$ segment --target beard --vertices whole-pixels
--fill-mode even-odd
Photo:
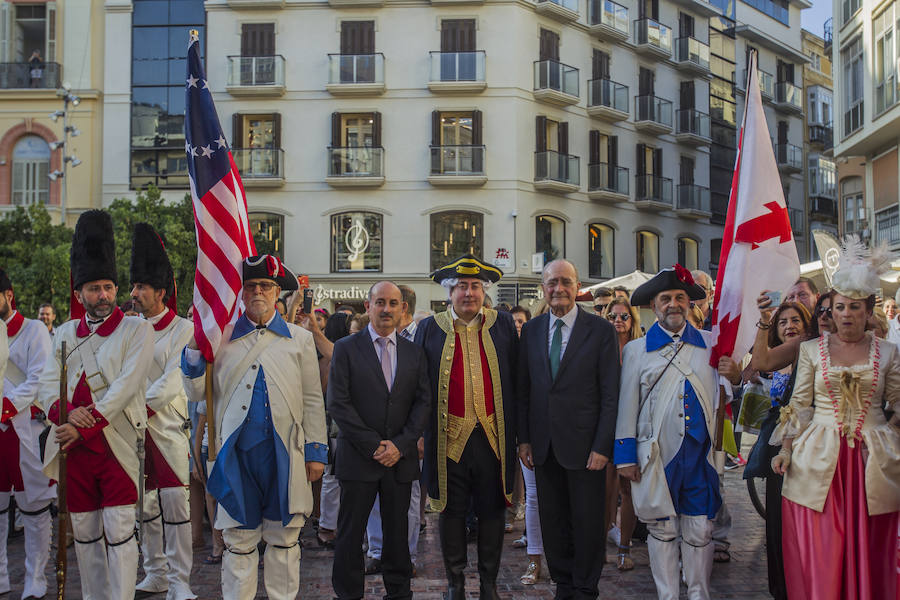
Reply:
[[[113,303],[101,300],[94,304],[89,303],[83,300],[83,304],[87,315],[95,319],[100,319],[108,317],[113,311],[114,307]]]

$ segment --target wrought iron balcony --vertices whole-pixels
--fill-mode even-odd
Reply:
[[[790,82],[784,81],[776,83],[775,90],[775,104],[777,109],[789,112],[802,112],[803,98],[802,88]]]
[[[553,60],[534,61],[534,96],[538,100],[560,105],[570,105],[579,102],[579,70],[575,68]]]
[[[654,96],[646,95],[635,97],[635,105],[634,122],[635,128],[640,130],[658,134],[671,133],[672,129],[672,103],[668,100]]]
[[[608,79],[593,79],[588,82],[588,98],[587,111],[590,116],[614,122],[627,119],[629,115],[628,98],[628,87]]]
[[[326,180],[329,184],[337,186],[376,186],[384,183],[384,149],[380,147],[361,146],[363,147],[331,147],[327,148],[328,160],[328,172]]]
[[[481,145],[443,145],[430,147],[431,163],[429,181],[435,185],[479,185],[484,183],[487,179],[484,168],[485,146]]]
[[[38,67],[32,67],[29,63],[0,63],[0,89],[56,89],[60,87],[62,67],[59,63],[51,62],[44,62]]]
[[[564,154],[554,151],[535,152],[535,188],[541,190],[560,192],[566,193],[576,191],[580,186],[580,160],[578,156]]]
[[[705,146],[711,144],[710,127],[710,118],[708,114],[692,109],[681,109],[676,112],[676,138],[679,142],[694,146]]]
[[[628,9],[612,0],[588,0],[588,26],[591,33],[603,39],[611,41],[623,41],[628,39]]]
[[[429,89],[436,92],[447,91],[479,91],[485,89],[487,85],[485,77],[486,57],[484,51],[464,52],[442,52],[434,51],[430,53],[430,77],[428,85]]]
[[[833,129],[831,123],[827,124],[813,124],[809,125],[809,140],[811,144],[819,144],[826,150],[833,147]]]
[[[612,164],[603,163],[589,165],[588,197],[594,199],[616,201],[626,201],[629,196],[629,169]]]
[[[703,74],[708,73],[710,69],[710,52],[708,44],[705,43],[692,37],[681,37],[676,40],[676,62],[679,67],[684,69]]]
[[[786,172],[798,172],[802,170],[802,148],[791,144],[784,143],[775,145],[776,162],[779,169]]]
[[[383,93],[385,89],[384,76],[384,55],[380,53],[351,55],[345,54],[328,54],[329,66],[329,81],[325,88],[332,94],[346,94],[375,95]]]
[[[245,186],[251,187],[256,186],[277,186],[284,183],[284,150],[277,148],[232,148],[232,154]]]
[[[636,177],[636,186],[635,203],[638,207],[653,210],[673,209],[673,179],[644,174],[645,175],[638,174]]]
[[[710,196],[710,192],[709,188],[700,186],[693,184],[681,184],[677,186],[677,196],[676,209],[678,213],[684,216],[696,218],[706,218],[711,215]]]
[[[645,54],[667,59],[671,57],[672,53],[672,32],[670,28],[652,19],[646,18],[634,20],[634,37],[636,46],[635,50]]]

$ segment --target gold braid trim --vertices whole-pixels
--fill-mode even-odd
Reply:
[[[436,433],[438,484],[439,493],[437,498],[432,499],[432,507],[438,511],[443,511],[447,503],[447,443],[449,381],[455,343],[455,333],[449,307],[445,312],[437,314],[434,318],[436,323],[446,335],[442,351],[439,371],[437,409],[437,429]]]

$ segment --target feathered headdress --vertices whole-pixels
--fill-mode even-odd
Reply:
[[[832,286],[837,293],[848,298],[859,299],[867,298],[878,291],[881,286],[880,277],[891,269],[890,262],[892,257],[885,244],[881,244],[869,250],[856,234],[846,237],[842,243],[838,269],[832,274]]]

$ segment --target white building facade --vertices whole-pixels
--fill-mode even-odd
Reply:
[[[329,307],[348,302],[360,305],[370,284],[383,278],[413,286],[421,308],[439,307],[445,291],[427,280],[428,272],[468,251],[500,266],[506,275],[490,293],[498,301],[530,305],[537,296],[541,264],[562,256],[574,262],[585,285],[639,270],[654,272],[677,261],[690,268],[716,268],[728,191],[711,192],[711,150],[717,142],[734,151],[735,125],[723,136],[717,121],[740,122],[730,72],[744,69],[744,38],[760,47],[761,68],[784,75],[772,84],[770,111],[774,141],[785,146],[785,182],[792,181],[790,206],[803,206],[802,153],[793,172],[789,147],[803,144],[801,69],[791,81],[789,69],[776,64],[776,56],[800,64],[799,4],[781,5],[784,24],[746,2],[722,8],[701,0],[625,2],[598,1],[372,2],[337,0],[319,3],[266,0],[207,1],[203,35],[209,80],[224,131],[242,173],[254,226],[264,239],[260,247],[280,253],[292,268],[309,276],[319,304]],[[107,109],[106,202],[150,181],[183,195],[183,138],[177,135],[177,77],[160,75],[157,81],[139,83],[132,73],[131,128],[116,111]],[[170,13],[166,25],[138,18],[123,31],[145,37],[140,28],[166,27],[170,38],[198,15]],[[719,159],[720,173],[730,172],[727,156]],[[107,12],[107,20],[122,20],[123,12]],[[711,52],[712,20],[718,28]],[[132,2],[136,18],[143,0]],[[146,52],[131,39],[134,52]],[[779,118],[790,124],[776,130]]]

